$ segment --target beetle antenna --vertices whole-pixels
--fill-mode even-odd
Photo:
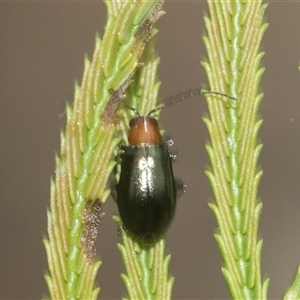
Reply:
[[[162,103],[163,107],[169,106],[175,104],[180,101],[185,99],[190,98],[201,95],[202,94],[202,90],[201,88],[197,88],[195,89],[191,89],[180,93],[175,95],[173,95],[163,100],[164,104],[163,105]]]
[[[237,100],[237,98],[233,97],[223,93],[218,92],[206,91],[205,91],[201,89],[201,93],[202,95],[211,94],[223,96],[233,100]]]
[[[187,90],[187,91],[179,93],[180,94],[173,95],[167,98],[162,101],[163,103],[159,105],[155,108],[149,112],[147,116],[148,116],[160,110],[165,107],[175,104],[180,101],[185,99],[201,95],[201,88],[197,88],[195,89]]]
[[[140,117],[140,115],[137,109],[134,108],[125,104],[123,105],[128,108],[133,112],[136,114],[137,114],[138,117]]]
[[[228,95],[223,93],[210,91],[206,91],[200,88],[194,88],[196,89],[191,89],[184,92],[178,93],[180,94],[173,95],[167,98],[162,101],[163,103],[159,105],[148,113],[147,116],[149,116],[165,107],[175,104],[180,101],[190,98],[198,96],[202,94],[203,95],[211,94],[226,97],[233,100],[237,100],[237,98]],[[139,115],[137,111],[138,110],[132,109],[134,108],[129,107],[130,109]]]
[[[161,104],[159,105],[148,113],[147,116],[149,116],[154,113],[160,110],[165,107],[165,104]]]
[[[168,106],[175,104],[180,101],[190,98],[198,96],[202,94],[202,95],[211,94],[223,96],[233,100],[237,100],[236,98],[223,93],[210,91],[206,91],[200,88],[194,88],[196,89],[191,89],[184,92],[178,93],[180,94],[173,95],[163,100],[163,104],[159,105],[157,108],[150,112],[152,113],[156,112],[156,111],[165,107]]]

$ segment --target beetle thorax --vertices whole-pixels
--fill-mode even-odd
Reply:
[[[130,131],[128,137],[129,144],[132,146],[151,145],[158,145],[162,143],[162,139],[161,135],[159,131],[158,123],[156,119],[146,116],[143,116],[132,119],[131,120],[129,124],[130,126]]]

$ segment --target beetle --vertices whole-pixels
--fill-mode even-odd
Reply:
[[[129,107],[138,117],[131,119],[129,123],[130,130],[128,137],[129,146],[122,145],[118,146],[124,151],[121,156],[122,160],[119,181],[117,185],[117,202],[119,213],[125,228],[130,234],[143,244],[151,245],[158,241],[169,226],[174,216],[176,205],[176,198],[179,187],[185,192],[185,186],[175,181],[172,166],[172,159],[174,157],[169,150],[169,146],[173,146],[173,141],[163,142],[159,129],[158,121],[150,115],[168,105],[173,104],[188,97],[192,97],[201,93],[201,89],[195,89],[175,96],[170,98],[167,104],[159,106],[151,111],[145,116],[140,116],[136,109]],[[224,95],[224,94],[212,92],[204,92],[219,95]]]
[[[117,187],[117,203],[119,211],[124,227],[138,240],[144,244],[154,244],[162,235],[170,224],[173,218],[176,206],[177,185],[174,178],[172,166],[172,159],[174,156],[170,153],[169,148],[173,143],[173,141],[163,142],[162,137],[159,131],[158,121],[150,115],[159,109],[154,109],[146,116],[140,116],[136,109],[130,108],[139,116],[130,120],[130,131],[128,137],[129,146],[119,145],[124,152],[121,156],[122,160],[120,177]]]

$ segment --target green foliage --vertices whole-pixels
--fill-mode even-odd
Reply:
[[[211,137],[211,144],[206,145],[213,169],[206,172],[214,191],[216,203],[209,204],[217,220],[219,231],[215,236],[224,260],[222,271],[233,299],[266,299],[268,280],[261,281],[260,267],[262,241],[257,241],[257,233],[262,204],[257,202],[257,191],[262,172],[257,169],[257,162],[262,146],[257,140],[258,132],[262,122],[258,117],[258,112],[262,96],[258,91],[260,79],[264,69],[259,67],[263,53],[259,52],[260,43],[267,24],[263,24],[263,16],[266,6],[260,0],[252,1],[218,1],[208,1],[210,13],[210,17],[204,17],[208,35],[203,38],[208,54],[208,62],[202,62],[207,74],[211,91],[226,94],[237,99],[233,100],[220,95],[208,94],[207,101],[210,113],[210,118],[203,118]]]
[[[124,120],[120,121],[120,106],[124,98],[123,94],[135,75],[136,69],[141,66],[141,58],[148,41],[156,32],[153,27],[157,19],[163,14],[160,10],[163,1],[144,2],[112,1],[107,0],[108,18],[103,40],[97,37],[92,62],[85,58],[85,67],[81,86],[75,85],[74,107],[67,106],[67,123],[65,133],[61,133],[61,145],[60,154],[56,159],[55,180],[51,180],[51,190],[50,209],[48,213],[48,230],[49,238],[44,240],[48,261],[50,274],[45,276],[51,299],[96,299],[100,289],[94,285],[96,275],[101,264],[99,260],[95,259],[96,251],[95,245],[99,223],[103,215],[102,206],[111,192],[106,187],[108,178],[115,166],[114,153],[121,139],[120,135],[115,133],[120,122],[121,131],[125,134]],[[141,78],[137,89],[133,90],[137,101],[146,99],[145,95],[151,95],[150,107],[155,105],[159,83],[151,84],[151,90],[142,91],[144,85]],[[156,57],[153,62],[154,67],[149,67],[154,77],[158,61]],[[148,72],[146,66],[136,74]]]
[[[168,278],[168,266],[170,259],[170,255],[164,257],[164,250],[165,242],[163,238],[152,247],[147,247],[134,240],[130,235],[123,231],[122,234],[122,241],[118,246],[126,268],[126,274],[121,275],[127,289],[129,299],[162,299],[166,300],[171,299],[171,293],[174,277]],[[134,76],[134,80],[127,90],[126,104],[137,109],[141,115],[146,114],[156,107],[157,96],[160,85],[156,77],[159,60],[155,52],[155,43],[151,40],[147,45],[141,60],[143,62],[143,66],[137,70]],[[127,138],[129,119],[133,117],[131,110],[127,110],[123,115],[122,120],[119,125],[120,130],[123,136],[125,142]],[[116,222],[121,228],[121,223],[119,218],[115,217]]]
[[[296,275],[296,276],[292,285],[284,297],[284,300],[296,300],[300,298],[300,268],[299,266]]]

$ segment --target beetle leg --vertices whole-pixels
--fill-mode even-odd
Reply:
[[[174,141],[171,139],[165,142],[165,144],[169,147],[173,146],[174,145]]]
[[[185,193],[187,188],[186,184],[182,181],[178,179],[176,179],[175,182],[176,187],[177,191],[177,196],[179,196],[183,193]]]
[[[124,230],[123,225],[120,225],[117,230],[118,237],[121,241],[124,233]]]
[[[178,155],[176,153],[172,153],[170,152],[169,154],[171,159],[173,160],[177,160],[178,159]]]

